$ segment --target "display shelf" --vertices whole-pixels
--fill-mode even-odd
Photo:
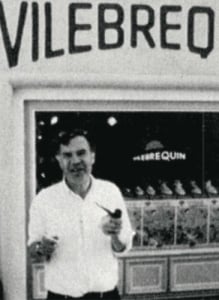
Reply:
[[[136,233],[134,239],[133,244],[134,250],[161,248],[166,248],[170,249],[183,247],[184,248],[210,247],[219,246],[219,197],[213,198],[199,198],[178,199],[140,200],[132,198],[126,198],[126,202],[131,222]]]
[[[171,257],[170,262],[170,290],[174,292],[189,291],[197,291],[209,289],[218,289],[219,283],[219,255],[199,255],[190,257],[183,255],[179,257]]]
[[[122,299],[142,299],[142,300],[147,298],[156,300],[161,299],[208,299],[208,297],[219,296],[218,282],[219,261],[219,253],[210,251],[208,253],[206,248],[204,253],[198,251],[198,250],[187,253],[183,251],[179,252],[171,249],[168,253],[163,250],[151,252],[145,252],[144,255],[137,255],[137,251],[134,255],[123,257],[120,265],[123,265],[120,282],[123,282]]]
[[[154,293],[166,292],[167,288],[167,257],[146,258],[142,259],[139,258],[126,260],[125,265],[126,273],[125,280],[125,293],[130,294]]]

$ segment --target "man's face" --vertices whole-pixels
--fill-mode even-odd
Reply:
[[[87,140],[84,136],[76,136],[70,140],[69,144],[65,145],[61,144],[60,147],[59,152],[56,157],[63,172],[65,178],[70,182],[74,184],[82,184],[88,180],[90,175],[92,171],[92,167],[95,161],[95,153],[91,149],[89,144]]]

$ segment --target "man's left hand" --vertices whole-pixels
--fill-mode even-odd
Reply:
[[[122,222],[121,218],[114,218],[108,215],[104,217],[102,221],[102,228],[103,232],[107,235],[118,235],[120,233],[122,226]]]

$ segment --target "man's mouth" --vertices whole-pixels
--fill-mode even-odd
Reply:
[[[71,169],[70,172],[74,174],[78,174],[86,171],[85,170],[84,168],[78,168],[76,169]]]

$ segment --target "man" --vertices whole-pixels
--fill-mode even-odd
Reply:
[[[116,287],[118,280],[118,269],[117,254],[130,249],[133,235],[126,208],[119,189],[113,183],[95,178],[91,175],[93,165],[95,161],[95,153],[86,133],[78,130],[71,133],[60,133],[56,158],[63,173],[63,181],[53,185],[41,191],[35,198],[31,206],[30,214],[29,235],[30,255],[36,259],[45,256],[45,284],[48,291],[48,300],[81,299],[93,300],[97,299],[110,300],[120,299]],[[117,219],[113,214],[117,209]]]

